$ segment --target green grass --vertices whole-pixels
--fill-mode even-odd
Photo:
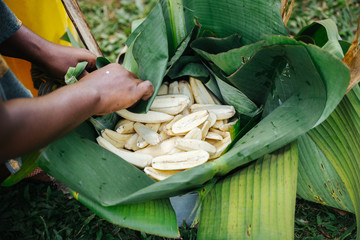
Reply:
[[[107,239],[138,240],[142,239],[151,240],[159,240],[164,238],[150,235],[118,226],[110,223],[98,217],[91,211],[74,199],[70,199],[55,187],[40,183],[35,184],[26,182],[21,182],[13,187],[5,188],[0,188],[0,240],[12,240],[19,239],[23,240],[44,239],[58,240],[65,239],[81,239],[85,240],[94,239]],[[196,229],[181,229],[181,235],[186,239],[192,240],[196,239]]]
[[[24,240],[29,239],[54,239],[58,240],[63,239],[107,239],[140,240],[144,239],[149,240],[159,240],[164,238],[150,235],[118,226],[101,219],[88,209],[74,199],[70,199],[53,186],[49,186],[45,184],[38,184],[22,182],[12,187],[6,188],[0,188],[0,240],[14,239],[19,239]],[[317,204],[298,199],[296,204],[295,227],[295,239],[308,240],[337,239],[348,240],[355,239],[356,235],[355,226],[355,215],[339,211]],[[181,235],[184,240],[196,240],[196,229],[188,229],[180,229]]]
[[[338,1],[330,0],[321,1],[317,0],[295,0],[295,4],[293,13],[288,23],[288,27],[291,34],[295,34],[303,27],[317,20],[321,20],[329,18],[333,20],[338,27],[339,33],[342,39],[350,42],[353,40],[355,32],[356,32],[357,20],[360,14],[360,3],[356,0],[336,0]]]
[[[339,210],[330,208],[316,203],[311,203],[301,199],[297,199],[295,217],[295,233],[294,235],[295,239],[304,240],[315,240],[330,239],[345,240],[356,239],[356,222],[355,215],[351,213],[344,212]]]
[[[137,19],[145,17],[152,7],[155,2],[154,0],[129,0],[113,1],[87,0],[85,1],[78,1],[92,32],[102,51],[105,57],[114,62],[125,45],[125,42],[131,32],[131,22]]]
[[[154,0],[104,0],[81,0],[79,4],[88,22],[94,36],[105,56],[110,60],[114,62],[124,46],[125,42],[131,31],[131,22],[137,19],[145,17],[152,7],[157,2]],[[360,3],[356,0],[342,0],[338,1],[328,0],[323,1],[315,0],[295,0],[295,5],[293,13],[288,23],[289,33],[293,35],[303,27],[315,21],[330,18],[334,20],[338,27],[341,38],[351,42],[355,34],[357,23],[357,19],[360,14]]]

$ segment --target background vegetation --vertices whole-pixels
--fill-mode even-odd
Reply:
[[[56,185],[49,185],[41,183],[32,183],[28,181],[24,181],[10,188],[0,188],[0,240],[5,239],[165,239],[117,226],[102,220],[85,207],[73,199],[69,198],[57,189]],[[113,62],[121,51],[127,38],[131,31],[131,21],[146,16],[155,2],[154,0],[78,0],[95,37],[106,57]],[[299,199],[297,198],[295,222],[295,239],[355,239],[355,215]],[[295,33],[302,27],[316,20],[328,18],[332,18],[337,24],[342,39],[352,41],[356,28],[356,22],[360,12],[359,4],[356,0],[324,1],[296,0],[294,12],[288,24],[291,35]],[[196,239],[196,229],[190,229],[182,228],[181,233],[183,239]]]

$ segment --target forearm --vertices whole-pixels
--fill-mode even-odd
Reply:
[[[31,62],[38,64],[42,64],[41,60],[49,53],[49,47],[52,43],[40,37],[24,26],[21,26],[19,30],[15,32],[12,36],[0,44],[0,53],[6,56],[24,59]]]
[[[84,88],[80,83],[68,86],[59,89],[50,94],[40,97],[32,99],[17,99],[8,101],[3,103],[0,110],[0,161],[2,162],[6,160],[45,146],[48,143],[57,139],[73,129],[85,120],[97,112],[100,98],[97,92],[94,88]]]
[[[6,56],[24,59],[37,65],[43,69],[46,72],[56,77],[63,78],[69,67],[75,67],[78,62],[85,61],[89,62],[86,68],[87,73],[96,69],[96,56],[85,49],[69,47],[53,43],[42,38],[24,26],[21,26],[19,30],[15,32],[12,36],[0,44],[0,53]]]
[[[102,68],[89,74],[76,83],[60,88],[49,94],[44,96],[32,99],[16,99],[5,102],[0,99],[0,162],[29,152],[42,147],[67,133],[91,116],[97,114],[105,114],[129,107],[141,99],[146,101],[153,93],[154,89],[149,81],[141,81],[133,74],[127,71],[118,64],[110,64]]]

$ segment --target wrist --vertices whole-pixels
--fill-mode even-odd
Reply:
[[[71,85],[68,86],[71,87],[71,86],[75,87],[75,91],[80,95],[82,99],[81,101],[85,104],[84,108],[88,109],[90,113],[89,117],[98,114],[102,109],[102,98],[100,93],[94,84],[89,84],[89,81],[83,81],[87,79],[83,79]]]

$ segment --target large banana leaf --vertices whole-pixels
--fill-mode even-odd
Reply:
[[[146,20],[133,32],[135,33],[137,29],[143,29],[136,37],[133,43],[130,54],[132,55],[137,64],[139,77],[143,80],[150,80],[154,87],[156,93],[160,87],[163,78],[166,70],[167,63],[169,59],[167,34],[165,21],[160,3],[155,6],[150,15],[151,17],[151,24],[157,27],[140,28],[140,26],[148,22]],[[148,101],[141,101],[131,110],[138,112],[144,112],[149,110],[150,106],[156,95],[154,94]],[[144,41],[148,44],[143,44]],[[149,69],[153,69],[150,72]]]
[[[47,172],[77,192],[75,196],[78,200],[91,209],[100,216],[109,221],[119,225],[146,232],[171,237],[177,237],[179,234],[175,214],[168,199],[152,201],[146,203],[108,207],[104,207],[100,204],[106,199],[121,195],[124,197],[131,193],[135,188],[140,189],[154,182],[154,181],[137,168],[129,164],[110,152],[106,151],[93,141],[95,132],[90,125],[84,123],[77,129],[49,146],[38,160],[38,164]],[[48,161],[52,162],[48,166]],[[132,175],[133,179],[128,177]]]
[[[304,199],[333,207],[354,213],[354,209],[348,192],[342,180],[339,176],[334,168],[324,154],[307,134],[306,134],[298,139],[299,147],[299,170],[298,179],[297,194]]]
[[[198,239],[272,239],[276,240],[293,238],[295,208],[298,155],[296,143],[294,143],[279,150],[264,156],[249,166],[228,176],[216,184],[215,188],[206,196],[201,208],[200,222],[198,232]]]
[[[163,181],[155,183],[141,171],[100,147],[90,138],[85,137],[83,132],[72,133],[46,147],[38,163],[43,169],[79,193],[79,200],[99,214],[110,221],[132,228],[150,232],[149,228],[163,224],[163,218],[173,216],[171,207],[160,199],[184,193],[202,186],[215,177],[222,176],[237,168],[249,163],[288,144],[327,118],[344,95],[350,76],[348,68],[335,56],[316,46],[304,44],[287,37],[261,34],[287,34],[280,15],[280,3],[276,1],[246,0],[234,1],[183,0],[185,22],[171,26],[171,12],[166,1],[161,1],[135,31],[129,40],[130,51],[126,55],[124,63],[127,68],[136,70],[141,78],[151,80],[155,87],[155,95],[169,66],[167,62],[175,56],[179,60],[176,50],[172,46],[179,46],[185,53],[187,43],[181,44],[178,36],[175,45],[172,30],[183,27],[188,35],[180,34],[187,40],[195,24],[201,26],[202,34],[225,38],[237,34],[241,35],[240,41],[243,46],[236,45],[233,50],[229,47],[233,59],[238,58],[240,63],[231,75],[226,74],[228,67],[225,61],[218,61],[211,68],[217,75],[216,77],[236,90],[232,93],[246,99],[243,107],[239,102],[236,109],[249,109],[249,103],[253,102],[264,107],[263,119],[232,145],[228,152],[216,160],[177,174]],[[142,220],[137,222],[136,217],[126,221],[116,215],[125,216],[126,211],[140,217],[145,206],[153,206],[149,211],[155,211],[164,206],[163,215],[142,230]],[[136,111],[146,111],[151,105],[151,99],[136,106]],[[205,59],[213,53],[201,48],[205,69],[210,65]],[[237,96],[230,97],[225,94],[221,98],[231,102]],[[175,230],[168,233],[162,232],[158,234],[176,236]],[[285,159],[280,150],[278,159]],[[195,41],[209,41],[205,37]],[[173,222],[167,221],[173,230]],[[87,129],[88,132],[94,133],[94,129]],[[223,47],[215,52],[222,53]],[[220,82],[218,92],[222,91]],[[157,203],[151,205],[149,201]],[[294,209],[289,205],[287,209]]]
[[[98,203],[76,192],[72,191],[72,195],[79,201],[96,213],[102,218],[115,224],[137,230],[146,232],[150,234],[164,236],[171,238],[176,238],[181,237],[177,227],[177,223],[175,213],[172,209],[169,199],[149,201],[145,203],[112,206],[108,207],[103,207]]]
[[[359,219],[360,213],[360,174],[359,176],[360,168],[360,111],[360,91],[359,86],[355,86],[344,98],[341,103],[329,117],[329,118],[320,125],[308,133],[308,135],[317,146],[317,147],[334,168],[345,186],[347,192],[340,188],[333,189],[336,195],[343,195],[345,199],[347,193],[350,197],[353,208],[347,202],[347,208],[355,213],[357,218],[357,228],[358,230],[357,239],[360,239],[360,223]],[[330,204],[329,198],[324,195],[322,197],[324,202]],[[337,201],[344,199],[341,196]],[[311,161],[310,159],[306,159],[306,161]],[[328,190],[332,193],[332,189]]]

